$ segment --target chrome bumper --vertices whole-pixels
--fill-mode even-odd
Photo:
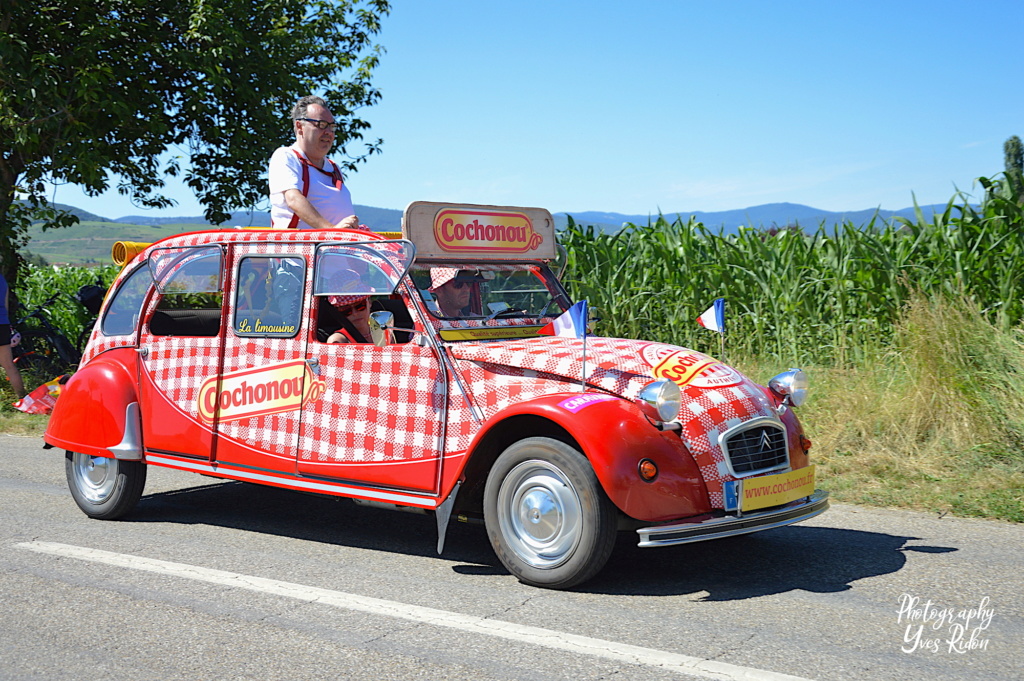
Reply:
[[[738,516],[730,515],[689,523],[679,523],[646,527],[636,530],[640,536],[639,547],[650,547],[667,546],[715,539],[744,534],[786,526],[812,518],[824,512],[829,506],[829,492],[822,490],[815,490],[814,495],[784,506],[762,511],[755,511]]]

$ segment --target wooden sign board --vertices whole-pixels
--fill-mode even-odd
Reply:
[[[486,260],[553,260],[557,255],[553,217],[547,209],[429,202],[412,202],[403,214],[402,229],[404,237],[416,244],[417,259],[473,261]]]

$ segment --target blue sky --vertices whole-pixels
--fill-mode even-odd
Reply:
[[[971,3],[939,0],[842,3],[801,1],[725,2],[563,0],[500,2],[452,0],[396,0],[377,40],[387,49],[374,81],[383,92],[382,103],[361,112],[385,146],[348,180],[356,204],[401,209],[414,200],[541,206],[556,212],[604,211],[631,214],[729,210],[776,202],[802,203],[826,210],[893,209],[948,201],[957,189],[977,195],[974,179],[1003,171],[1003,142],[1013,134],[1024,137],[1024,89],[1021,85],[1021,45],[1024,38],[1024,3],[1014,0]],[[54,198],[110,218],[143,213],[113,192],[90,199],[73,186],[57,189]],[[180,205],[148,215],[199,215],[203,209],[183,186],[168,192]]]

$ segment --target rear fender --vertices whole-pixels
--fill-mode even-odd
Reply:
[[[494,415],[477,435],[469,449],[475,458],[478,446],[503,424],[523,416],[540,417],[556,425],[571,437],[590,462],[607,496],[625,514],[636,519],[654,522],[707,513],[711,508],[705,485],[698,466],[676,432],[658,430],[631,401],[601,393],[564,393],[545,396],[511,406]],[[646,482],[639,476],[638,467],[644,458],[652,459],[660,471],[654,481]],[[539,434],[518,429],[515,440]]]
[[[135,349],[126,348],[107,352],[93,360],[74,374],[64,386],[51,415],[44,437],[46,444],[92,456],[111,457],[128,460],[142,460],[142,446],[135,373],[125,366],[126,361],[135,362]]]

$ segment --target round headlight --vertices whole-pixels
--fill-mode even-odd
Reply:
[[[806,373],[799,369],[793,368],[772,378],[768,383],[769,388],[786,403],[796,407],[801,406],[806,400],[809,383]]]
[[[641,409],[649,418],[663,422],[675,419],[678,415],[681,405],[681,393],[677,384],[668,380],[656,380],[646,385],[640,393],[637,402]]]

